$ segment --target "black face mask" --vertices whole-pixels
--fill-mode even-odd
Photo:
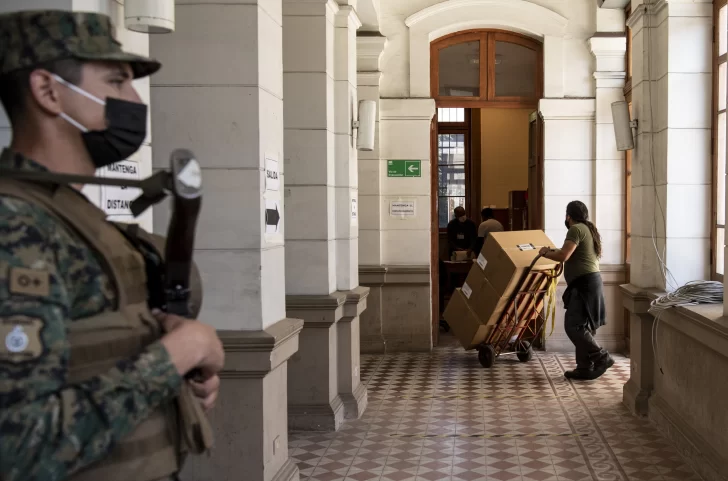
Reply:
[[[565,225],[568,230],[570,228],[569,221],[567,220],[565,220]]]
[[[107,122],[107,128],[103,130],[91,131],[65,113],[60,113],[61,117],[82,131],[82,139],[93,163],[97,169],[127,159],[139,149],[146,137],[147,119],[147,105],[108,97],[105,101],[100,99],[57,75],[54,75],[55,79],[75,92],[105,106],[105,118]]]
[[[139,149],[146,138],[147,116],[147,105],[113,98],[106,98],[105,113],[108,127],[104,130],[83,132],[82,136],[84,143],[94,165],[99,168],[127,159]]]

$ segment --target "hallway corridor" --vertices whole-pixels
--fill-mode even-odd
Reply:
[[[618,357],[615,366],[598,381],[569,383],[563,376],[563,371],[573,368],[573,356],[544,352],[528,363],[519,363],[513,355],[500,358],[492,369],[481,369],[475,354],[454,346],[439,348],[431,353],[412,353],[362,357],[362,379],[369,384],[369,407],[361,420],[347,423],[338,433],[296,433],[291,436],[291,455],[299,465],[302,480],[321,481],[347,480],[366,481],[512,480],[517,481],[545,480],[676,481],[700,480],[648,421],[632,417],[621,403],[622,387],[629,375],[629,358]]]

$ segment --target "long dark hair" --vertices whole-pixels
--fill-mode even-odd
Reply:
[[[588,210],[585,204],[580,201],[572,201],[567,205],[566,214],[571,217],[572,221],[576,223],[583,223],[588,227],[591,233],[593,241],[593,245],[595,253],[598,258],[601,258],[602,252],[602,248],[601,237],[596,227],[592,222],[588,220]]]

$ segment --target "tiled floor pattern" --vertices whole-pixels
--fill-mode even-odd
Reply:
[[[338,433],[296,433],[291,436],[290,451],[299,466],[302,480],[321,481],[469,481],[478,480],[549,481],[553,480],[576,481],[697,481],[701,480],[683,462],[677,452],[647,421],[632,417],[621,403],[622,387],[629,375],[629,359],[618,357],[615,366],[598,381],[568,382],[562,372],[574,368],[573,355],[541,353],[528,363],[520,363],[512,356],[500,357],[492,369],[483,369],[478,363],[476,354],[454,347],[446,347],[427,354],[410,353],[362,357],[362,379],[368,383],[369,405],[362,419],[346,423]]]

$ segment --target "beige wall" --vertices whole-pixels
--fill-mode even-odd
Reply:
[[[490,108],[481,110],[481,170],[482,174],[481,189],[482,205],[494,205],[499,208],[508,208],[508,192],[515,190],[526,190],[528,186],[528,144],[529,116],[534,109],[506,109]]]

